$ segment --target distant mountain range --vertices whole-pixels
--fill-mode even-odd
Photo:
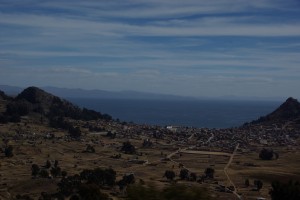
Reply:
[[[40,87],[42,89],[52,94],[60,97],[69,99],[72,98],[78,98],[101,99],[132,99],[163,100],[231,100],[244,101],[248,100],[265,101],[284,101],[285,98],[281,97],[256,97],[254,96],[244,97],[232,95],[223,96],[215,97],[204,97],[206,96],[199,97],[195,97],[174,95],[153,93],[148,92],[126,91],[115,91],[97,90],[75,89],[54,87],[50,86]],[[13,86],[5,85],[0,85],[0,90],[11,96],[15,96],[23,91],[25,88]]]
[[[48,86],[46,87],[39,87],[43,90],[54,95],[58,96],[62,98],[87,98],[92,99],[90,98],[99,99],[147,99],[152,100],[150,99],[169,100],[171,99],[176,100],[192,100],[197,98],[191,97],[180,96],[174,95],[169,95],[153,93],[142,92],[130,91],[121,91],[117,92],[101,90],[91,90],[77,89],[73,89],[53,87]],[[12,86],[4,85],[0,85],[0,89],[8,95],[16,96],[18,94],[24,90],[24,88]]]
[[[114,96],[110,94],[110,92],[104,93],[106,92],[95,90],[89,91],[78,89],[74,89],[48,88],[47,92],[42,89],[35,87],[29,87],[19,93],[14,95],[14,98],[7,96],[4,92],[0,91],[0,98],[7,106],[7,110],[0,117],[3,121],[13,121],[15,116],[18,115],[22,116],[32,112],[43,114],[52,120],[58,117],[69,117],[73,119],[80,119],[84,120],[97,119],[112,119],[109,115],[99,113],[95,111],[77,107],[70,102],[59,98],[56,96],[80,97],[76,95],[83,95],[82,98],[90,98],[89,93],[93,94],[92,98],[102,98],[106,97],[114,98],[127,97],[127,93],[122,96]],[[295,122],[300,123],[300,103],[294,98],[290,97],[273,112],[254,121],[250,122],[250,124],[262,124],[277,123],[281,124],[294,121]],[[16,92],[20,89],[16,87],[7,86],[4,91],[10,90],[9,96],[12,92]],[[151,94],[145,93],[147,94],[131,92],[131,94],[141,98]],[[153,94],[152,98],[164,97],[165,98],[173,96],[163,95],[156,96],[158,95]],[[51,90],[57,93],[49,92]],[[98,96],[101,94],[107,96]],[[0,90],[4,89],[1,86]],[[3,104],[2,107],[6,107]],[[122,94],[120,91],[119,95]]]

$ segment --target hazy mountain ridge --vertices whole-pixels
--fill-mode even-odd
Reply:
[[[133,99],[140,100],[138,99],[157,100],[211,100],[246,101],[284,101],[286,98],[277,96],[271,97],[246,96],[239,96],[233,95],[210,97],[206,96],[202,96],[196,97],[175,95],[167,94],[163,94],[147,92],[143,92],[127,90],[123,91],[115,91],[99,90],[97,89],[91,90],[76,88],[62,88],[50,86],[40,87],[40,88],[50,93],[63,98],[79,98],[102,99]],[[8,95],[15,96],[22,92],[25,88],[13,86],[5,85],[0,85],[0,90],[4,91]]]
[[[95,90],[88,90],[77,88],[78,89],[61,88],[48,86],[46,87],[39,87],[42,89],[51,94],[58,96],[62,98],[80,98],[103,99],[149,99],[149,100],[153,99],[168,100],[172,99],[177,100],[194,100],[198,98],[181,96],[174,95],[162,94],[144,92],[130,91],[117,91]],[[3,85],[0,85],[0,90],[4,91],[6,94],[11,95],[16,95],[22,92],[23,88],[19,87]]]
[[[25,89],[14,98],[8,97],[3,91],[1,94],[1,98],[4,99],[14,108],[14,103],[18,104],[17,106],[25,107],[29,105],[29,111],[34,112],[42,113],[51,118],[59,116],[65,117],[69,117],[75,119],[91,119],[111,117],[108,115],[103,115],[95,111],[86,109],[82,109],[68,101],[60,98],[54,95],[39,88],[35,87],[30,87]],[[265,116],[261,117],[257,120],[250,122],[250,124],[271,123],[284,122],[300,118],[300,103],[294,98],[290,97],[280,106],[276,110],[269,114]],[[91,91],[84,90],[80,89],[71,89],[51,88],[57,93],[61,92],[61,97],[63,91],[65,96],[72,95],[77,97],[77,95],[85,93],[85,96],[81,96],[81,98],[96,98],[96,96],[92,97],[88,96]],[[16,91],[18,88],[11,88]],[[109,95],[105,98],[112,98]],[[51,90],[50,86],[47,91]],[[138,92],[137,95],[141,95]],[[98,94],[100,94],[97,89]],[[136,92],[132,92],[133,94]],[[103,95],[104,93],[100,93]]]

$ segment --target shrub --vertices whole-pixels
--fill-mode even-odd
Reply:
[[[260,151],[259,156],[259,158],[263,160],[271,160],[273,157],[274,153],[272,149],[268,149],[264,148]]]
[[[4,152],[6,157],[12,157],[13,155],[13,148],[10,144],[9,146],[5,148]]]

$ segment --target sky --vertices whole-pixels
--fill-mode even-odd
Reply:
[[[130,90],[157,93],[200,97],[240,96],[247,97],[291,97],[300,98],[300,0],[294,0],[186,0],[50,0],[0,0],[0,84],[25,87],[30,86],[52,86],[68,88],[97,89],[115,91]]]

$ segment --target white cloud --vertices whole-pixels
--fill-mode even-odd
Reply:
[[[247,1],[243,0],[200,1],[196,0],[171,0],[85,1],[68,1],[52,1],[26,4],[21,1],[1,1],[0,6],[0,80],[22,84],[32,81],[30,85],[65,85],[71,87],[99,88],[117,90],[128,89],[190,94],[191,95],[226,93],[233,91],[240,92],[250,91],[255,93],[255,88],[272,90],[270,85],[287,84],[278,88],[282,89],[282,95],[287,90],[296,91],[294,85],[300,85],[296,78],[300,76],[299,57],[300,20],[295,13],[299,7],[296,1],[262,0]],[[14,10],[15,6],[20,6],[26,8],[11,12],[5,7],[11,5],[10,10]],[[281,12],[286,15],[280,16]]]

